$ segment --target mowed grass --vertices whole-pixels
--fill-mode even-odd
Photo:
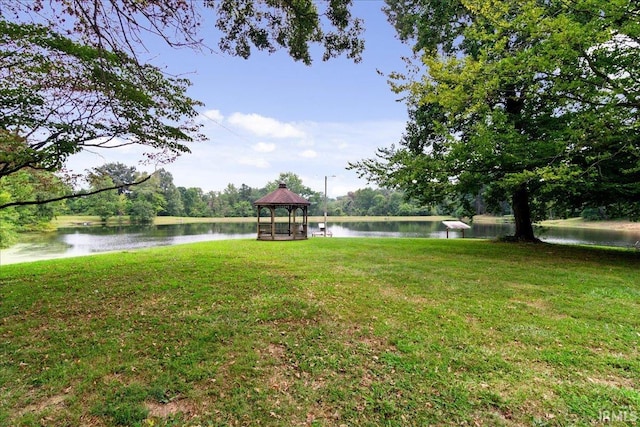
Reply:
[[[522,245],[458,239],[315,239],[297,242],[219,241],[0,267],[0,426],[42,426],[163,426],[270,425],[274,426],[483,425],[595,425],[613,420],[621,424],[637,422],[640,411],[640,258],[638,252],[550,245]]]

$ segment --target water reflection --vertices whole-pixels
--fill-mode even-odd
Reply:
[[[578,228],[541,228],[538,233],[540,238],[544,241],[551,243],[572,244],[581,244],[626,247],[633,247],[635,243],[640,239],[640,231],[633,232],[629,231],[618,231]]]
[[[255,223],[193,223],[169,225],[62,228],[54,233],[41,234],[24,237],[21,243],[5,250],[0,251],[0,265],[12,263],[90,254],[111,251],[118,251],[214,240],[245,239],[255,238]],[[446,230],[440,221],[423,221],[417,222],[397,221],[379,222],[333,223],[328,226],[334,237],[410,237],[446,238]],[[569,228],[538,229],[538,234],[542,240],[553,243],[574,244],[592,244],[612,246],[630,247],[640,239],[640,232],[630,232]],[[513,224],[475,224],[470,229],[465,231],[465,237],[474,238],[491,238],[513,234]],[[449,238],[461,238],[461,231],[449,231]],[[310,233],[317,230],[318,224],[310,224]]]
[[[415,222],[392,221],[388,222],[372,222],[329,224],[334,237],[414,237],[447,238],[446,230],[440,221],[425,221]],[[513,234],[514,228],[512,224],[473,224],[472,229],[464,231],[464,237],[487,238],[493,238],[506,235]],[[453,230],[449,232],[449,238],[457,238],[462,237],[462,232]]]
[[[205,241],[250,238],[255,237],[255,224],[249,223],[198,223],[193,224],[99,227],[59,228],[56,233],[51,233],[26,236],[21,243],[4,250],[0,250],[0,265],[4,264],[83,255],[112,251],[130,250],[158,246],[164,246]]]

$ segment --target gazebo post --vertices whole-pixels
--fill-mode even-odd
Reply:
[[[303,231],[306,239],[308,236],[308,208],[306,205],[303,209]]]
[[[293,227],[291,230],[291,234],[293,234],[293,240],[295,240],[298,233],[298,227],[296,223],[296,211],[298,210],[295,206],[291,206],[291,210],[293,213]]]
[[[275,224],[275,207],[270,207],[271,219],[271,240],[275,240],[276,227]]]

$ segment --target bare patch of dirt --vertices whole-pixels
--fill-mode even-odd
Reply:
[[[63,394],[59,394],[42,400],[26,407],[20,411],[20,416],[29,413],[37,413],[42,412],[49,409],[55,408],[62,407],[67,397]]]
[[[196,413],[196,405],[187,399],[182,399],[178,400],[174,400],[167,403],[150,402],[146,402],[145,405],[149,412],[149,417],[156,418],[165,418],[169,416],[181,413],[188,417]]]
[[[267,352],[268,352],[270,356],[274,357],[275,359],[282,360],[284,356],[285,352],[285,347],[281,345],[270,343],[267,348]]]
[[[588,377],[587,380],[591,383],[605,386],[615,388],[627,388],[631,390],[635,388],[635,383],[633,379],[610,375],[609,375],[605,378],[598,378]]]

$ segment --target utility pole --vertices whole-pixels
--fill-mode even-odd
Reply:
[[[327,209],[328,211],[327,204],[327,180],[328,176],[325,176],[325,180],[324,185],[325,183],[324,194],[324,237],[328,236],[327,235],[327,230],[328,226],[327,221]],[[335,178],[335,175],[330,176]]]

